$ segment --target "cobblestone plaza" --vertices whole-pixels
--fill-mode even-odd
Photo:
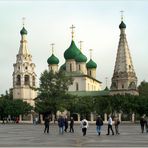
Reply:
[[[116,135],[112,136],[112,135],[107,136],[106,134],[107,130],[107,125],[103,125],[102,132],[101,136],[97,136],[96,131],[96,126],[94,125],[90,125],[88,129],[87,134],[86,136],[82,136],[82,134],[81,129],[79,124],[74,126],[75,132],[73,133],[69,133],[69,132],[62,134],[64,135],[59,135],[58,131],[58,127],[57,124],[54,124],[50,125],[50,133],[48,134],[43,134],[44,126],[44,125],[21,124],[20,124],[0,124],[0,147],[148,147],[148,133],[143,133],[142,135],[140,127],[138,124],[121,124],[120,127],[120,135]]]

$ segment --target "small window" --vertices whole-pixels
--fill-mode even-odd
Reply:
[[[26,74],[24,78],[25,82],[24,84],[26,85],[29,85],[29,76],[27,75]]]
[[[90,77],[92,74],[90,70],[90,72]]]
[[[32,79],[32,85],[35,86],[35,76],[33,76]]]
[[[124,88],[124,84],[122,84],[122,90]]]
[[[81,70],[81,66],[79,64],[79,72]]]
[[[70,73],[72,70],[72,64],[70,62]]]
[[[80,90],[79,89],[79,86],[77,82],[76,84],[76,91]]]
[[[26,65],[25,69],[27,70],[28,68]]]
[[[21,76],[19,75],[17,75],[16,85],[21,85]]]

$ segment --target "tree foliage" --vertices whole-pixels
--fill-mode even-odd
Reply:
[[[73,82],[72,78],[65,75],[66,74],[62,71],[56,72],[58,73],[53,73],[53,71],[48,72],[50,71],[45,70],[41,75],[40,80],[40,85],[38,89],[38,96],[36,100],[36,108],[35,108],[37,112],[41,113],[45,113],[49,112],[50,113],[54,113],[54,114],[58,111],[56,110],[61,110],[61,111],[65,108],[65,104],[63,104],[63,101],[67,98],[71,96],[67,94],[67,92],[69,87]]]

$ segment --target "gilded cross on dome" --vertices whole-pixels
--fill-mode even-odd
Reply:
[[[72,24],[73,25],[69,28],[73,31],[71,32],[72,34],[72,40],[74,37],[74,30],[75,26]]]
[[[123,15],[124,11],[123,10],[119,11],[121,12],[121,21],[123,21]]]
[[[22,19],[23,28],[24,27],[26,18],[24,16]]]
[[[82,50],[82,45],[83,41],[79,41],[80,46],[80,50]]]
[[[49,45],[53,46],[52,47],[52,55],[54,52],[54,45],[56,44],[53,43]]]

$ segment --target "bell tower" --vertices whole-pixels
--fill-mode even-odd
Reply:
[[[121,17],[121,22],[119,26],[120,32],[120,37],[119,42],[116,59],[114,71],[112,79],[111,90],[111,95],[118,94],[125,94],[138,95],[137,86],[137,79],[136,74],[134,70],[134,66],[133,65],[131,56],[127,41],[125,32],[126,26],[124,22],[123,21],[123,11],[120,12],[122,12]]]
[[[35,105],[34,100],[35,97],[36,99],[37,93],[34,89],[31,88],[36,88],[36,78],[35,69],[35,65],[36,64],[32,63],[32,56],[29,51],[27,47],[27,41],[26,39],[27,35],[27,31],[24,26],[24,17],[23,20],[23,27],[21,31],[20,30],[21,38],[19,51],[16,57],[16,63],[13,64],[14,69],[13,76],[13,98],[16,99],[21,99],[26,102],[33,106]]]

